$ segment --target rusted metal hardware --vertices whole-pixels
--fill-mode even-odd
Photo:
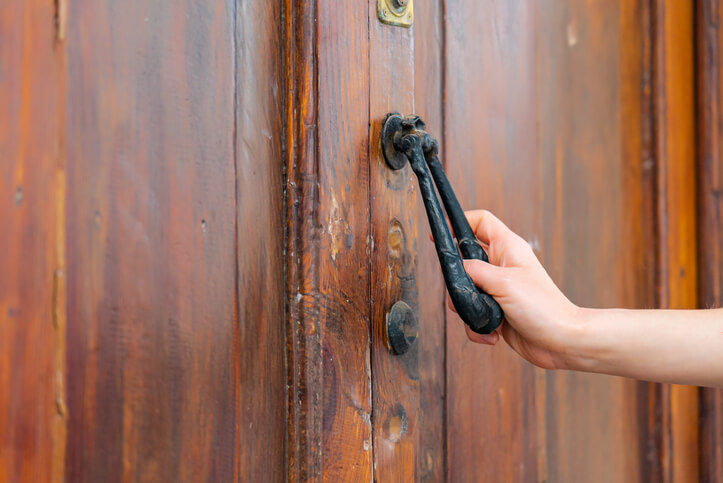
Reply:
[[[386,24],[410,28],[414,21],[414,17],[413,0],[377,0],[377,11],[379,20]]]
[[[464,268],[462,258],[488,261],[487,255],[474,234],[438,158],[438,142],[425,131],[426,126],[418,116],[402,116],[396,113],[387,115],[382,128],[381,144],[385,159],[391,168],[397,170],[403,168],[408,162],[417,177],[446,286],[456,310],[464,322],[476,333],[489,334],[499,327],[504,315],[500,306],[491,296],[476,287]],[[435,192],[434,181],[457,240],[456,244],[449,229],[442,206]]]
[[[412,308],[406,303],[402,301],[397,301],[392,307],[390,311],[387,315],[386,328],[387,341],[390,349],[396,354],[400,355],[405,353],[409,350],[416,340],[418,335],[419,325]]]

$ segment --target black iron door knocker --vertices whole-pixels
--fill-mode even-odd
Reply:
[[[381,145],[387,164],[394,170],[402,169],[408,163],[416,174],[446,286],[453,304],[463,321],[476,333],[489,334],[499,327],[503,319],[503,311],[497,302],[488,294],[478,289],[464,269],[462,259],[476,259],[488,262],[488,258],[466,219],[464,213],[438,158],[438,142],[425,131],[425,123],[417,116],[402,116],[396,113],[386,115],[382,130]],[[440,196],[456,238],[457,245],[452,236],[439,200],[436,195],[432,180]]]

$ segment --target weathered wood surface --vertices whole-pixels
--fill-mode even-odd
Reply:
[[[289,399],[291,444],[290,473],[292,481],[323,478],[332,481],[370,481],[373,473],[371,413],[372,409],[370,328],[370,263],[371,239],[369,216],[369,94],[368,4],[350,1],[334,2],[325,0],[318,2],[286,2],[287,62],[287,79],[292,79],[291,103],[287,108],[289,130],[286,145],[291,154],[287,161],[288,264],[289,354],[291,394]]]
[[[723,61],[723,32],[721,28],[723,5],[719,0],[705,0],[697,3],[697,90],[698,176],[698,188],[700,265],[699,270],[700,289],[699,307],[720,307],[723,303],[723,202],[721,196],[723,185],[723,156],[721,140],[723,136]],[[701,481],[709,483],[723,480],[723,390],[702,389],[701,394],[701,418],[700,422],[701,440]]]
[[[703,391],[700,471],[698,467],[697,390],[533,369],[502,345],[493,349],[468,343],[457,317],[444,309],[443,286],[413,173],[390,173],[378,152],[378,129],[385,112],[420,113],[443,146],[443,159],[465,208],[489,207],[531,243],[555,280],[576,303],[593,306],[690,307],[697,305],[697,246],[701,259],[701,305],[719,304],[723,269],[720,252],[720,11],[717,0],[698,2],[699,239],[695,222],[693,46],[693,6],[682,2],[544,0],[536,3],[459,0],[417,1],[415,26],[409,30],[382,25],[376,17],[376,2],[198,2],[60,2],[8,2],[0,8],[0,214],[9,236],[0,239],[0,392],[0,479],[10,481],[183,481],[326,480],[683,481],[699,472],[705,482],[723,478],[721,395]],[[406,356],[391,356],[382,335],[387,311],[400,298],[416,308],[421,330],[416,346]]]
[[[56,42],[55,9],[53,2],[20,0],[0,2],[0,220],[3,226],[0,236],[0,480],[6,482],[37,481],[62,482],[67,416],[64,382],[65,342],[64,193],[65,186],[62,136],[63,124],[63,54]]]
[[[162,481],[233,480],[261,475],[280,477],[284,474],[284,390],[281,276],[280,207],[279,120],[275,66],[278,47],[276,18],[247,2],[208,4],[194,0],[182,2],[103,4],[81,1],[70,4],[69,18],[78,28],[69,29],[66,44],[68,59],[68,348],[68,441],[66,477],[71,481]]]
[[[418,245],[417,225],[425,222],[424,212],[417,215],[418,191],[416,177],[409,166],[395,171],[388,167],[381,151],[380,134],[383,120],[388,112],[413,113],[414,105],[414,46],[413,30],[393,27],[377,21],[377,2],[369,2],[369,56],[371,60],[370,79],[370,210],[372,244],[371,257],[371,299],[373,419],[374,437],[374,478],[378,481],[413,481],[415,474],[416,452],[419,448],[419,345],[415,343],[406,354],[396,355],[387,347],[386,322],[391,307],[399,300],[410,306],[419,321],[419,296],[424,297],[426,290],[416,276]]]

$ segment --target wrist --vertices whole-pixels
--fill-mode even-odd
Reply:
[[[602,309],[594,309],[575,306],[569,324],[567,324],[566,337],[567,342],[565,351],[566,369],[589,372],[599,372],[606,351],[605,346],[605,338],[601,331],[605,324],[601,319],[606,312]]]

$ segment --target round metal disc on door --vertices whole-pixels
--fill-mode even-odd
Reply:
[[[392,307],[390,311],[387,315],[386,327],[387,343],[390,348],[395,354],[400,355],[406,353],[411,347],[417,339],[419,328],[418,322],[413,310],[408,304],[402,301],[397,301]]]

